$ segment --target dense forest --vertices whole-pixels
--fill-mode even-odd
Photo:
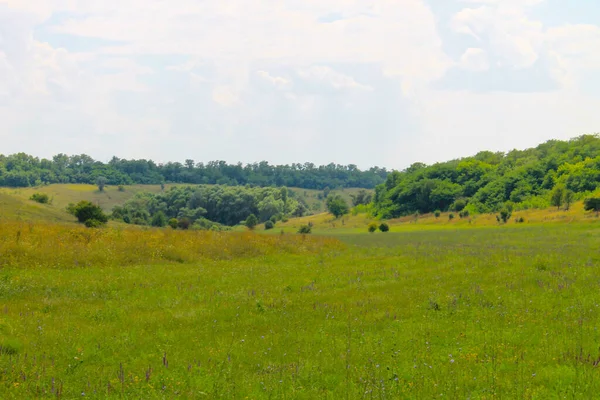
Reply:
[[[582,198],[600,187],[600,135],[584,135],[568,141],[551,140],[536,147],[524,150],[514,150],[507,153],[483,151],[474,156],[431,165],[417,163],[402,171],[395,171],[389,174],[385,183],[377,186],[374,198],[374,210],[381,218],[390,218],[417,213],[452,210],[460,212],[463,208],[472,213],[494,212],[506,207],[521,209],[546,207]]]
[[[251,215],[255,215],[258,222],[272,221],[274,223],[289,216],[301,216],[307,211],[307,206],[300,200],[294,199],[294,193],[286,188],[232,186],[216,185],[211,186],[201,185],[197,187],[174,187],[162,193],[154,194],[145,192],[139,193],[123,205],[114,207],[111,218],[138,225],[145,225],[164,226],[172,219],[177,219],[178,223],[184,223],[186,228],[196,225],[198,229],[218,228],[222,225],[233,226],[245,220]]]
[[[344,165],[331,164],[324,166],[316,166],[310,163],[274,166],[265,161],[252,164],[229,164],[223,161],[213,161],[206,164],[187,160],[183,163],[173,162],[158,164],[150,160],[127,160],[114,157],[107,163],[97,161],[86,155],[69,156],[62,154],[57,155],[50,159],[41,159],[22,153],[6,156],[0,154],[0,186],[17,187],[25,187],[56,183],[79,183],[94,184],[101,177],[105,178],[107,184],[112,185],[173,183],[238,185],[273,186],[283,186],[316,189],[353,187],[372,188],[385,181],[388,171],[384,168],[374,167],[365,171],[358,169],[356,165]]]

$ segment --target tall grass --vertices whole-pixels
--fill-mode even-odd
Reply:
[[[142,264],[171,262],[188,263],[204,259],[227,260],[277,254],[301,254],[340,247],[340,243],[333,239],[325,239],[308,236],[282,235],[273,236],[259,235],[249,232],[224,233],[208,231],[192,231],[186,232],[167,229],[106,228],[102,229],[88,229],[83,227],[53,224],[14,222],[2,222],[0,226],[0,267],[29,268],[70,268],[138,265]]]

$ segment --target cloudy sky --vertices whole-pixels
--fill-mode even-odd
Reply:
[[[504,150],[529,147],[552,138],[567,138],[600,131],[600,2],[596,0],[0,0],[0,153],[24,152],[45,157],[58,153],[85,153],[104,161],[115,155],[125,158],[151,158],[158,161],[215,160],[282,163],[301,162],[356,164],[363,168],[375,165],[401,169],[416,161],[435,162],[473,154],[480,150]]]

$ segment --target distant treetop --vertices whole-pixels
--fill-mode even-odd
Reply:
[[[283,186],[313,189],[358,187],[363,188],[372,188],[385,181],[388,171],[384,168],[375,167],[362,171],[355,165],[343,165],[333,164],[318,166],[311,163],[284,165],[271,165],[266,161],[250,164],[229,164],[224,161],[212,161],[205,164],[189,159],[184,163],[174,162],[159,165],[151,160],[127,160],[114,157],[107,163],[97,161],[86,155],[68,156],[60,153],[51,159],[41,159],[22,153],[5,156],[0,154],[0,186],[17,187],[25,187],[56,183],[74,183],[97,184],[101,182],[106,185],[181,183],[194,184],[210,184],[268,186]]]

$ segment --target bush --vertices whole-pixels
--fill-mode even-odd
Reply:
[[[522,217],[518,218],[515,219],[516,223],[524,223],[525,221],[526,220]]]
[[[187,218],[181,218],[178,222],[177,226],[178,226],[179,229],[186,230],[191,226],[191,220]]]
[[[275,225],[274,224],[271,220],[267,221],[266,220],[264,227],[265,225],[265,230],[269,230],[273,229]]]
[[[84,223],[87,226],[86,222],[90,220],[96,220],[91,224],[104,224],[108,222],[108,217],[99,206],[95,205],[88,201],[81,201],[75,205],[71,204],[69,205],[68,210],[71,213],[77,218],[80,223]]]
[[[459,213],[459,217],[462,219],[463,218],[468,218],[470,214],[468,210],[464,210]]]
[[[452,213],[450,213],[449,216],[449,220],[453,220],[455,217],[456,216]]]
[[[344,199],[339,195],[328,196],[326,202],[326,206],[329,212],[335,216],[336,219],[344,215],[349,213],[349,209],[348,205]]]
[[[125,192],[125,188],[124,185],[119,185],[118,187],[118,191],[121,192]]]
[[[245,225],[248,229],[253,230],[256,226],[258,223],[258,219],[254,214],[250,214],[247,218],[245,222]]]
[[[151,223],[152,227],[163,227],[167,225],[167,220],[165,215],[162,211],[158,211],[153,217]]]
[[[436,210],[434,213],[434,215],[437,219],[438,218],[441,216],[441,212],[440,210]]]
[[[86,221],[85,221],[84,225],[89,228],[98,228],[104,225],[104,223],[95,219],[90,219]]]
[[[34,193],[30,198],[30,200],[37,202],[41,204],[48,204],[49,202],[49,197],[47,194],[43,193]]]
[[[587,211],[594,211],[598,214],[600,211],[600,198],[588,198],[584,200],[584,210]]]
[[[178,220],[176,218],[172,218],[168,221],[168,225],[173,229],[177,229],[178,225]]]
[[[388,224],[386,223],[381,223],[379,227],[379,230],[384,233],[389,231],[389,229],[390,229]]]
[[[502,221],[500,222],[506,223],[510,218],[512,214],[512,210],[509,208],[506,207],[500,210],[500,214],[497,217],[498,222]]]
[[[467,200],[465,199],[457,199],[450,207],[451,210],[457,212],[459,212],[463,210],[467,205]]]
[[[377,223],[373,222],[368,225],[368,232],[370,233],[374,233],[378,228]]]
[[[308,225],[301,225],[298,231],[299,234],[309,234],[312,232],[312,228]]]

